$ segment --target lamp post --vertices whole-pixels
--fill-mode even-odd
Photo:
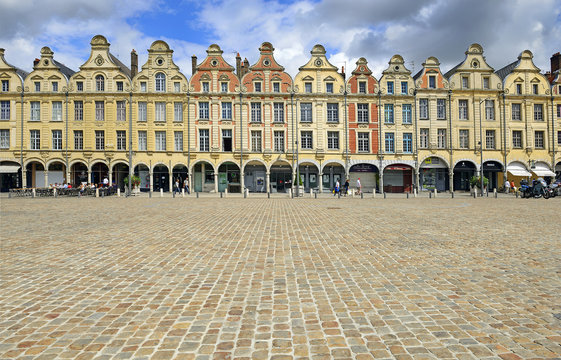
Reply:
[[[344,82],[343,86],[340,90],[344,97],[344,112],[345,120],[344,118],[345,138],[345,180],[348,176],[348,164],[349,160],[348,145],[348,125],[347,104],[347,96],[349,91],[347,87],[347,86],[351,86],[345,82]]]
[[[242,102],[243,94],[247,92],[247,88],[240,83],[240,85],[234,89],[239,93],[240,109],[240,117],[239,115],[240,122],[239,126],[240,132],[240,189],[243,196],[244,193],[244,187],[243,164],[243,131],[242,124],[243,126],[242,106]]]
[[[297,176],[295,180],[296,180],[296,198],[300,197],[299,196],[299,185],[300,179],[299,174],[298,153],[299,155],[298,148],[298,133],[297,135],[298,127],[298,120],[296,120],[296,126],[294,120],[294,96],[298,91],[298,87],[293,84],[284,83],[287,85],[287,89],[290,94],[291,98],[291,115],[292,137],[292,168],[294,172],[295,166],[295,155],[296,157],[296,172]],[[294,181],[291,186],[294,187]]]
[[[68,98],[69,92],[73,90],[72,85],[67,85],[69,86],[64,86],[62,89],[65,94],[65,130],[65,155],[66,169],[65,174],[66,182],[68,185],[70,178],[69,180],[70,171],[69,167],[68,148],[68,134],[69,130],[68,109]]]
[[[481,196],[483,197],[484,182],[483,177],[483,142],[482,133],[483,135],[482,128],[482,119],[481,104],[487,100],[489,100],[486,98],[484,99],[479,101],[479,105],[480,135],[480,142],[479,140],[480,146],[480,176]]]
[[[132,88],[129,94],[129,147],[129,171],[128,192],[128,196],[132,195],[132,176],[133,170],[132,155],[133,157],[132,150],[132,101],[133,93]]]
[[[21,186],[22,188],[27,187],[23,184],[24,172],[23,154],[23,150],[24,134],[23,136],[24,128],[24,93],[29,91],[30,90],[26,87],[18,86],[16,91],[20,92],[21,102],[21,132],[20,153],[20,161],[21,179],[22,183]]]

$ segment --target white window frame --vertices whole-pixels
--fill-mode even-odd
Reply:
[[[301,148],[305,150],[309,150],[313,149],[313,132],[311,131],[305,130],[307,131],[301,131]]]
[[[3,149],[9,149],[10,147],[10,130],[8,129],[0,129],[0,148]]]
[[[41,103],[38,101],[31,101],[30,104],[30,121],[40,121],[41,119]]]
[[[522,149],[523,145],[522,140],[523,136],[522,135],[522,131],[520,130],[513,130],[512,133],[512,147],[516,149]]]
[[[126,131],[124,130],[117,130],[116,133],[116,138],[117,150],[126,150]]]
[[[261,152],[262,150],[262,132],[259,130],[252,130],[250,134],[251,138],[251,151],[254,152]]]
[[[495,120],[495,113],[494,100],[485,100],[485,120],[486,120],[490,121]]]
[[[357,122],[360,123],[368,123],[369,121],[369,104],[365,103],[358,103],[357,106]]]
[[[314,92],[312,90],[312,83],[310,82],[305,82],[304,85],[305,89],[305,93],[310,93]]]
[[[442,120],[446,119],[446,99],[437,99],[437,119]]]
[[[429,147],[430,136],[428,128],[421,128],[419,131],[419,148],[426,149]]]
[[[147,120],[147,102],[138,102],[138,121],[141,122],[146,122]]]
[[[105,105],[104,101],[95,101],[95,120],[98,121],[104,121],[104,113]]]
[[[333,82],[326,82],[326,93],[334,94],[332,93],[334,93],[334,86]]]
[[[394,84],[394,82],[392,81],[387,81],[387,94],[389,95],[393,95],[395,91]]]
[[[339,104],[337,103],[328,103],[326,104],[327,110],[327,122],[330,123],[338,123],[339,121]]]
[[[155,134],[155,151],[159,151],[164,152],[162,151],[167,151],[167,136],[166,131],[155,131],[154,136]]]
[[[412,108],[411,104],[403,104],[402,107],[402,123],[405,124],[412,124]]]
[[[534,104],[534,121],[542,121],[544,120],[543,115],[543,104]]]
[[[361,94],[367,94],[367,82],[365,81],[359,81],[358,84],[358,93]]]
[[[328,150],[339,150],[339,131],[328,131],[327,134],[327,146]]]
[[[384,123],[387,124],[394,124],[394,108],[393,104],[384,104]]]
[[[429,117],[429,100],[425,98],[421,99],[419,99],[419,115],[420,119],[428,119]]]
[[[52,150],[62,150],[62,130],[51,130],[52,140]]]
[[[447,129],[445,129],[439,128],[441,129],[437,129],[437,148],[440,149],[445,149],[446,147],[447,141],[446,143],[447,137]]]
[[[98,150],[104,150],[105,148],[105,131],[103,130],[95,130],[95,149]]]
[[[99,92],[103,92],[105,87],[105,79],[103,75],[97,75],[95,78],[96,87],[96,91]]]
[[[174,102],[174,122],[182,122],[183,120],[183,103],[181,102]]]
[[[250,122],[256,123],[260,123],[262,121],[261,108],[261,103],[259,102],[251,102],[251,115]]]
[[[210,133],[209,129],[199,129],[199,151],[204,152],[209,152],[210,150],[210,139],[209,135]]]
[[[312,103],[300,103],[300,121],[303,122],[307,123],[311,123],[313,119],[312,108],[313,108]]]
[[[232,102],[222,102],[221,105],[221,111],[222,119],[225,120],[232,120]]]
[[[174,150],[177,152],[182,152],[183,150],[183,132],[181,131],[175,131],[174,134]]]
[[[57,122],[61,122],[62,120],[62,101],[53,101],[52,104],[52,119],[50,120]]]
[[[116,116],[117,121],[126,121],[126,103],[123,99],[122,101],[116,101],[116,106],[117,118]]]
[[[274,131],[273,136],[274,134],[274,151],[277,152],[284,152],[284,148],[285,136],[284,137],[285,132],[283,131]]]
[[[395,153],[395,134],[392,132],[386,132],[384,138],[384,152],[387,153]]]
[[[469,149],[469,130],[467,129],[459,129],[459,148],[462,149]]]
[[[275,102],[274,104],[273,102],[273,122],[278,123],[284,123],[284,103]]]
[[[143,130],[139,130],[141,131],[138,131],[138,151],[147,151],[147,131]]]
[[[370,151],[370,133],[368,132],[357,132],[357,152],[366,153]]]
[[[468,113],[469,115],[468,108],[468,100],[464,99],[460,99],[458,102],[458,116],[459,120],[468,120]]]
[[[154,121],[157,122],[166,122],[166,102],[155,102],[155,114]]]
[[[534,134],[534,148],[537,149],[545,149],[545,135],[544,131],[535,131]]]
[[[223,93],[227,93],[228,91],[228,82],[221,82],[221,92]]]
[[[495,130],[486,130],[485,134],[486,140],[485,145],[486,143],[486,149],[491,150],[497,149],[496,148],[496,134]]]
[[[74,130],[74,150],[83,150],[84,142],[83,130]]]
[[[30,130],[30,150],[40,150],[40,130]]]
[[[84,105],[83,101],[79,100],[75,100],[77,101],[74,101],[74,120],[77,121],[83,121],[84,117]]]
[[[158,92],[166,92],[166,77],[165,73],[161,72],[159,72],[155,74],[155,91]]]
[[[10,118],[11,102],[8,100],[1,100],[0,103],[0,120],[10,120]]]
[[[403,147],[402,149],[403,153],[412,153],[412,152],[413,146],[412,148],[413,142],[413,134],[411,133],[403,133]]]
[[[511,119],[514,121],[521,121],[521,104],[519,103],[512,103],[511,106]]]

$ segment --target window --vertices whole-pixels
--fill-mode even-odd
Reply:
[[[40,130],[30,130],[30,149],[33,150],[40,150]]]
[[[312,93],[312,83],[310,82],[306,82],[305,85],[305,93]]]
[[[512,103],[512,120],[516,120],[520,121],[521,119],[521,104]]]
[[[494,100],[485,100],[485,120],[493,120],[495,119],[494,114]]]
[[[83,109],[83,101],[74,101],[74,120],[77,121],[83,121],[83,114],[84,116]]]
[[[544,143],[544,132],[542,131],[535,131],[535,142],[534,142],[536,150],[537,149],[543,149],[545,148]]]
[[[534,104],[534,120],[537,121],[543,121],[543,105],[541,104]]]
[[[40,92],[40,87],[41,89],[40,82],[36,81],[35,83],[34,81],[35,91],[36,92]]]
[[[284,131],[274,131],[274,151],[277,152],[283,152],[284,150]]]
[[[402,120],[403,124],[412,124],[412,109],[411,104],[403,104],[402,107]]]
[[[165,92],[166,88],[166,78],[164,73],[157,73],[155,77],[155,91],[158,92]]]
[[[278,93],[280,92],[280,83],[276,82],[274,82],[273,85],[273,92]]]
[[[459,145],[460,149],[468,149],[469,147],[469,130],[465,129],[460,129],[459,132]]]
[[[428,119],[429,115],[428,104],[428,99],[420,99],[419,102],[419,115],[421,119]]]
[[[458,104],[459,114],[459,119],[462,120],[468,120],[468,100],[459,100]]]
[[[483,89],[488,89],[490,88],[489,83],[489,77],[483,77]]]
[[[125,101],[118,101],[116,102],[117,112],[117,121],[125,121],[126,119],[126,105]]]
[[[412,133],[403,133],[403,153],[412,153]]]
[[[58,92],[58,82],[54,81],[53,83],[52,81],[52,91],[54,92]]]
[[[328,103],[327,106],[327,122],[337,122],[339,121],[338,116],[338,104],[336,103]]]
[[[179,93],[181,91],[180,82],[174,82],[174,92]]]
[[[522,84],[516,84],[516,94],[521,95],[522,93]]]
[[[117,150],[126,150],[126,131],[122,130],[118,130],[116,136],[117,134]]]
[[[255,82],[254,85],[255,92],[262,92],[262,86],[261,82]]]
[[[95,101],[95,119],[98,121],[103,121],[104,119],[104,102],[102,101]]]
[[[164,131],[155,131],[155,150],[158,151],[166,151],[166,132]]]
[[[147,92],[147,83],[143,81],[144,82],[140,82],[140,91],[143,92]]]
[[[122,92],[123,90],[123,83],[122,81],[118,81],[116,82],[117,90],[118,92]]]
[[[385,152],[388,153],[394,153],[395,151],[394,137],[394,133],[385,133]]]
[[[333,83],[329,82],[327,82],[326,85],[326,93],[333,93]]]
[[[62,121],[62,102],[60,101],[53,101],[52,104],[52,121]]]
[[[9,80],[2,80],[2,92],[9,92]]]
[[[402,94],[406,95],[408,92],[408,83],[406,81],[402,81],[401,84],[401,94]]]
[[[313,135],[312,131],[302,131],[301,134],[301,148],[304,149],[313,149]]]
[[[226,82],[222,82],[221,85],[221,92],[226,93],[228,92],[228,83]]]
[[[392,81],[388,81],[387,84],[387,93],[390,94],[394,94],[394,82]]]
[[[360,81],[359,84],[359,91],[357,91],[361,94],[365,94],[367,93],[366,90],[366,82],[364,81]]]
[[[183,132],[181,131],[175,131],[174,134],[174,149],[176,152],[180,152],[183,151]]]
[[[199,150],[201,151],[208,152],[209,150],[209,130],[207,129],[200,129],[199,132]]]
[[[262,135],[261,131],[251,131],[251,151],[256,152],[261,152]]]
[[[419,148],[424,148],[424,149],[428,148],[429,140],[429,129],[427,128],[422,128],[420,129]]]
[[[95,79],[96,79],[96,91],[104,91],[104,77],[101,75],[97,75]]]
[[[538,84],[533,84],[533,94],[537,94],[536,95],[539,93],[538,88]]]
[[[358,134],[357,132],[358,148],[358,152],[368,152],[369,150],[369,133],[365,132],[359,132]]]
[[[339,132],[335,131],[328,131],[327,134],[327,146],[328,150],[338,150],[339,148]]]
[[[282,103],[274,103],[274,111],[273,116],[274,114],[273,121],[274,122],[278,122],[280,123],[284,121],[284,104]]]
[[[301,110],[301,122],[312,122],[312,103],[302,103],[300,104]]]
[[[463,76],[461,79],[462,83],[462,88],[465,89],[469,89],[469,78],[467,76]]]
[[[224,152],[231,152],[232,150],[232,130],[230,129],[223,129],[222,132],[222,147]]]
[[[156,102],[155,105],[155,121],[158,122],[165,122],[166,120],[166,103],[164,102]]]
[[[83,136],[83,131],[81,130],[75,130],[74,133],[74,149],[77,150],[83,150],[84,139]]]
[[[104,130],[96,130],[95,133],[95,140],[96,150],[103,150],[105,149],[104,144],[105,144],[104,137]]]
[[[518,149],[522,148],[522,131],[513,131],[512,134],[512,144],[513,148],[518,148]]]
[[[436,88],[436,77],[434,76],[429,76],[429,88],[434,89]]]
[[[357,121],[360,123],[368,123],[369,121],[369,117],[368,104],[357,104]]]
[[[138,131],[138,150],[141,151],[146,151],[147,149],[147,132],[145,131]]]
[[[174,102],[174,121],[177,122],[182,122],[183,120],[183,103],[179,102]]]
[[[10,145],[10,142],[9,129],[4,129],[0,130],[0,148],[5,149],[9,149]]]
[[[446,147],[446,129],[438,129],[437,132],[437,147],[440,149],[445,149]]]
[[[30,102],[30,121],[40,121],[40,102],[38,101],[34,101]]]
[[[561,131],[558,131],[557,134],[557,143],[560,147],[561,145]]]
[[[9,120],[10,118],[10,101],[9,101],[4,100],[0,101],[0,120]]]
[[[142,121],[143,122],[147,121],[147,103],[145,102],[138,102],[138,121]]]
[[[443,120],[441,119],[446,119],[446,100],[444,99],[437,99],[437,119]]]
[[[486,149],[495,149],[495,130],[486,130]]]
[[[387,124],[393,124],[394,122],[393,104],[385,104],[384,107],[384,122]]]
[[[261,103],[253,102],[251,104],[251,122],[261,122]]]
[[[558,104],[557,107],[557,117],[560,118],[561,118],[561,104]]]
[[[222,110],[221,108],[222,119],[227,120],[231,120],[232,118],[232,103],[230,102],[222,102],[221,105]]]

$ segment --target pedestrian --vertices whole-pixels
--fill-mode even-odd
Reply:
[[[336,182],[334,192],[334,196],[335,196],[339,193],[340,185],[339,180],[336,180]]]
[[[348,190],[350,185],[349,183],[349,179],[347,178],[344,184],[345,192],[344,191],[344,195],[345,197],[348,193]]]
[[[187,178],[183,181],[183,185],[186,193],[189,194],[190,194],[189,189],[188,179]]]
[[[179,180],[180,179],[176,178],[174,186],[174,194],[177,193],[179,194],[180,192],[180,185]]]
[[[360,195],[361,193],[361,185],[360,178],[358,178],[357,181],[356,185],[357,189],[357,194]]]
[[[505,180],[505,192],[506,194],[510,193],[510,185],[511,185],[509,181],[507,180],[509,179]]]

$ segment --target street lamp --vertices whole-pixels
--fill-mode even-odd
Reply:
[[[66,169],[65,173],[66,183],[68,184],[70,181],[70,171],[69,167],[68,150],[68,131],[69,133],[68,126],[69,128],[68,119],[68,98],[69,92],[73,91],[73,88],[71,84],[67,85],[69,86],[65,86],[61,89],[64,91],[65,95],[65,120],[66,124],[65,137],[65,153]]]
[[[480,101],[479,100],[479,105],[480,135],[480,142],[479,140],[480,146],[480,176],[481,196],[483,197],[484,182],[483,177],[483,141],[482,133],[483,135],[482,128],[482,119],[481,104],[489,99],[486,98]]]
[[[291,113],[292,135],[292,168],[294,172],[295,160],[294,160],[296,155],[296,172],[297,176],[295,180],[296,180],[296,198],[300,197],[299,196],[299,185],[300,179],[299,174],[298,153],[299,155],[298,144],[298,133],[297,135],[298,127],[298,121],[296,121],[296,128],[294,121],[294,96],[298,91],[298,87],[293,84],[284,83],[287,85],[287,89],[291,96]],[[294,182],[292,182],[292,187],[294,187]],[[295,131],[296,133],[296,141],[295,138]]]
[[[29,88],[27,87],[18,86],[16,90],[20,92],[21,98],[21,132],[20,153],[20,160],[21,180],[22,182],[21,187],[23,188],[27,186],[23,184],[24,173],[23,152],[24,134],[23,136],[24,128],[24,93],[29,92]]]
[[[247,92],[247,88],[240,83],[240,85],[235,87],[235,92],[236,90],[239,94],[240,108],[240,122],[239,126],[240,130],[240,185],[241,193],[245,195],[244,185],[243,162],[243,132],[242,125],[243,121],[242,112],[242,100],[243,94]]]

